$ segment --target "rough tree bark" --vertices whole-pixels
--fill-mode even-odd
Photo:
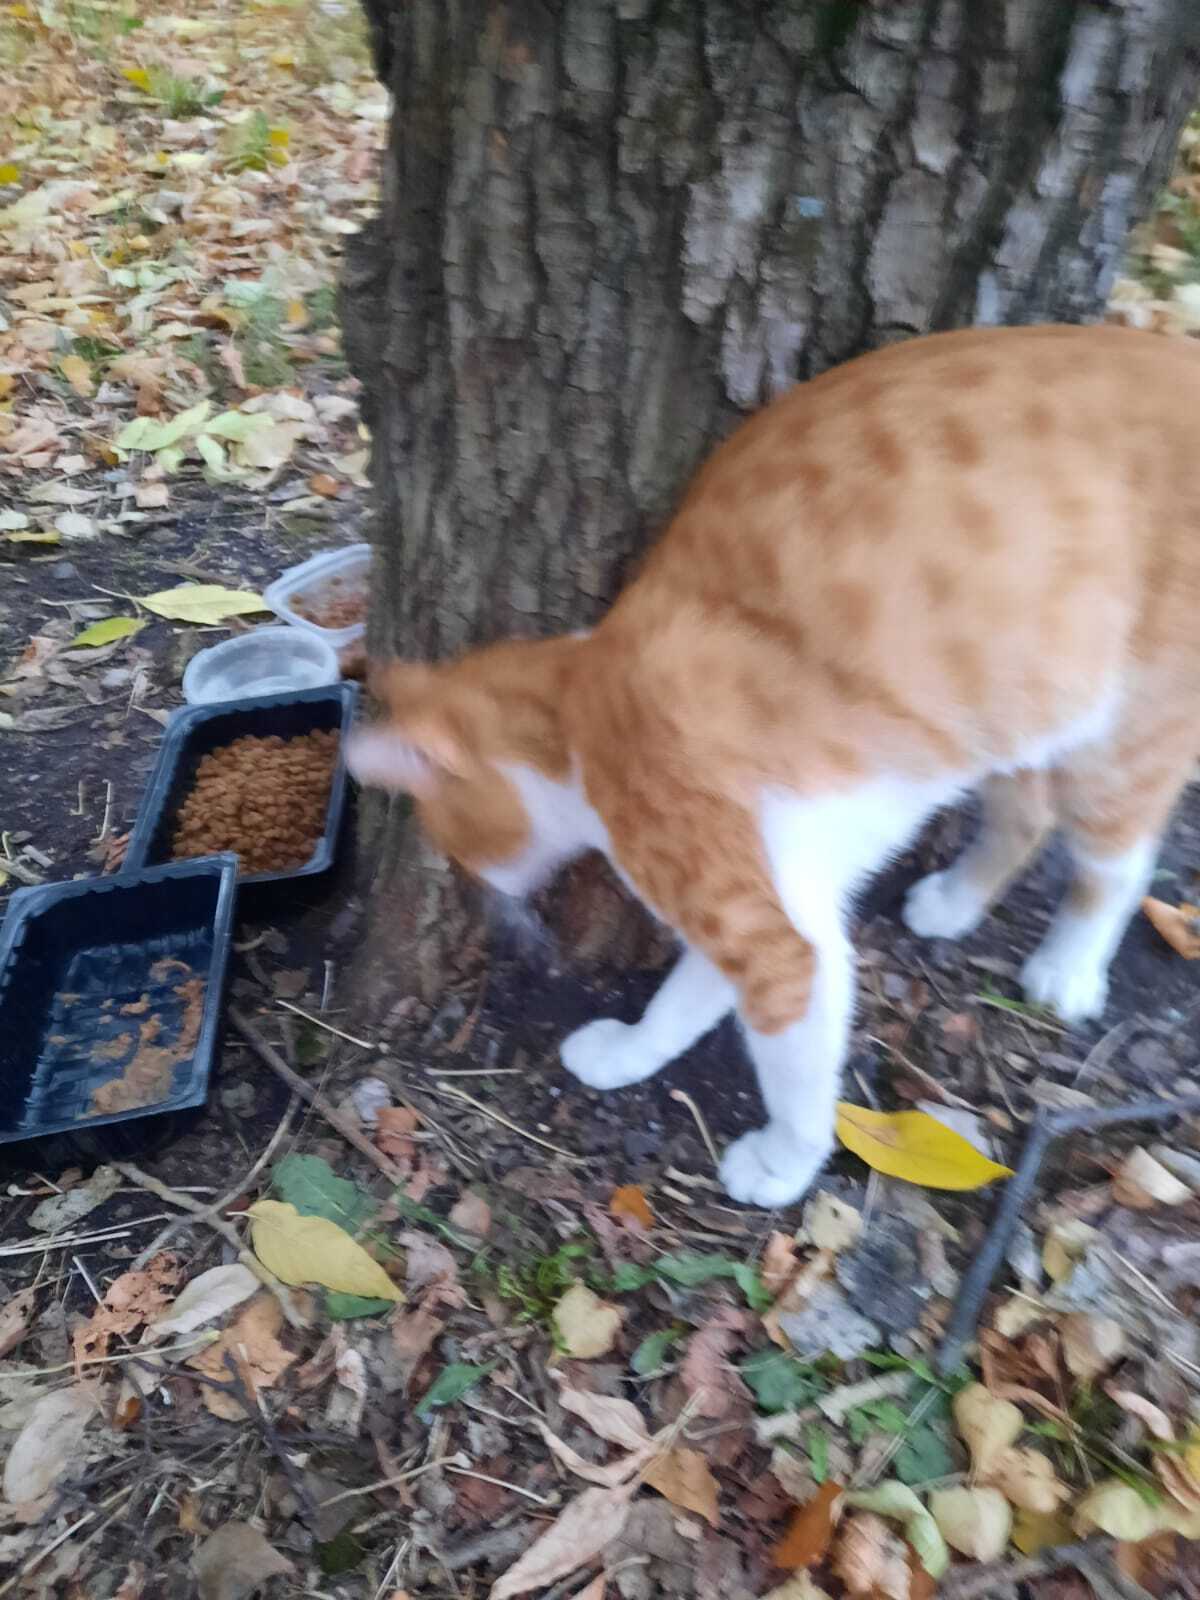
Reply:
[[[1200,88],[1200,5],[1192,0],[538,0],[365,0],[379,74],[395,96],[379,219],[350,249],[342,288],[346,344],[373,422],[379,582],[371,629],[374,649],[433,659],[492,636],[554,632],[595,619],[707,450],[746,412],[795,382],[868,347],[959,324],[1094,319],[1101,314],[1130,226],[1146,212],[1167,172],[1181,125]],[[376,901],[390,929],[387,945],[428,994],[464,932],[463,910],[395,814],[376,831]]]

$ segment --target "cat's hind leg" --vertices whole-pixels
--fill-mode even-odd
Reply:
[[[1051,1006],[1069,1023],[1100,1017],[1107,1001],[1109,966],[1151,878],[1162,829],[1195,761],[1196,734],[1192,718],[1156,730],[1148,716],[1138,727],[1136,738],[1128,732],[1076,753],[1052,773],[1055,803],[1074,858],[1075,875],[1065,900],[1037,951],[1027,960],[1021,977],[1030,1000]]]
[[[908,928],[920,937],[959,938],[974,929],[988,909],[1041,846],[1053,822],[1048,779],[1046,773],[1025,768],[1012,774],[992,774],[981,787],[982,818],[977,837],[950,867],[921,879],[909,892],[902,912]]]
[[[587,1086],[604,1091],[630,1085],[652,1076],[714,1028],[731,1009],[737,996],[733,984],[702,951],[689,946],[656,992],[638,1023],[628,1024],[612,1018],[600,1018],[577,1029],[563,1041],[560,1053],[566,1069]]]

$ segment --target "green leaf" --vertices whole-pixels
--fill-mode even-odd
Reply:
[[[630,1366],[635,1373],[644,1377],[657,1372],[663,1367],[668,1349],[679,1339],[679,1330],[672,1328],[658,1331],[649,1335],[641,1341],[631,1357]]]
[[[635,1291],[654,1281],[657,1273],[653,1267],[640,1266],[633,1263],[621,1263],[613,1270],[612,1281],[612,1291],[619,1293],[627,1293]]]
[[[316,1546],[318,1567],[327,1576],[336,1576],[355,1569],[365,1557],[365,1548],[351,1530],[343,1530],[332,1539]],[[238,1592],[245,1592],[238,1584]]]
[[[416,1412],[419,1419],[425,1422],[431,1421],[433,1411],[456,1402],[496,1366],[497,1359],[483,1365],[474,1365],[462,1363],[453,1363],[444,1368],[424,1396]]]
[[[141,604],[158,615],[174,620],[205,624],[217,624],[230,616],[252,614],[269,609],[260,595],[247,591],[239,591],[212,584],[185,584],[172,589],[138,597]]]
[[[68,648],[98,647],[135,634],[144,626],[142,621],[134,617],[118,616],[104,619],[92,624],[70,641]]]
[[[848,1491],[844,1502],[851,1507],[868,1511],[903,1522],[905,1536],[913,1547],[926,1570],[934,1579],[941,1578],[949,1565],[949,1550],[936,1522],[911,1488],[894,1480],[887,1480],[868,1490]]]
[[[897,1452],[892,1465],[896,1476],[903,1484],[919,1484],[949,1476],[955,1469],[955,1462],[942,1431],[923,1424],[914,1429]]]
[[[218,440],[210,436],[206,431],[196,436],[195,442],[198,453],[216,477],[220,478],[227,473],[225,452]]]
[[[768,1413],[778,1413],[792,1410],[809,1403],[826,1388],[822,1380],[788,1353],[769,1346],[753,1354],[740,1364],[738,1371],[754,1395],[759,1408]]]
[[[242,442],[255,430],[271,424],[271,418],[263,413],[246,413],[235,409],[220,413],[205,424],[203,433],[234,442]]]
[[[325,1308],[332,1321],[341,1321],[381,1314],[392,1309],[393,1302],[330,1290],[325,1294]]]
[[[157,451],[176,444],[190,434],[199,430],[211,411],[211,401],[204,400],[165,422],[147,417],[136,418],[124,428],[114,441],[116,448],[123,450]]]
[[[771,1305],[771,1297],[764,1287],[756,1270],[748,1264],[720,1254],[703,1255],[689,1252],[678,1252],[658,1259],[652,1266],[656,1274],[682,1287],[693,1288],[714,1280],[725,1278],[733,1279],[741,1289],[751,1309],[764,1310]]]
[[[322,1158],[310,1155],[291,1154],[278,1161],[272,1171],[272,1185],[281,1199],[292,1204],[303,1215],[319,1216],[335,1222],[351,1234],[356,1234],[377,1209],[377,1202],[350,1181],[340,1178]]]
[[[827,1433],[818,1424],[810,1424],[806,1430],[806,1439],[813,1479],[819,1486],[827,1480],[829,1465],[829,1442]]]

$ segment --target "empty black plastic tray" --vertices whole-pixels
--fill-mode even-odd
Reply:
[[[325,872],[333,863],[345,808],[346,788],[344,737],[353,720],[356,692],[354,685],[344,683],[322,688],[277,694],[184,709],[174,713],[166,726],[157,761],[146,787],[125,857],[127,868],[134,870],[172,860],[171,840],[177,812],[190,789],[201,760],[211,752],[247,735],[291,737],[338,728],[342,736],[334,769],[324,832],[312,856],[304,865],[286,871],[242,874],[238,883],[243,887],[280,883]]]
[[[16,890],[0,933],[0,1144],[83,1130],[196,1106],[203,1102],[220,1037],[222,1003],[236,892],[236,856],[214,855],[146,871]],[[110,1109],[138,1072],[147,1103]]]

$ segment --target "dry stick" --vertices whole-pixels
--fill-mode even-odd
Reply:
[[[522,1137],[576,1164],[584,1164],[588,1158],[574,1154],[527,1130],[455,1086],[439,1083],[436,1087],[442,1094],[462,1101],[487,1117]]]
[[[1113,1542],[1105,1536],[1095,1536],[1080,1542],[1045,1548],[1034,1555],[1018,1561],[1003,1559],[980,1566],[951,1568],[938,1589],[939,1600],[989,1600],[1001,1583],[1014,1584],[1068,1567],[1075,1567],[1076,1561],[1081,1559],[1090,1564],[1091,1559],[1109,1553]]]
[[[696,1124],[714,1167],[718,1172],[720,1168],[720,1157],[704,1118],[695,1100],[683,1090],[676,1088],[669,1091],[671,1099],[683,1104],[688,1110]]]
[[[238,1260],[250,1270],[259,1281],[275,1295],[289,1324],[294,1327],[306,1327],[309,1321],[296,1309],[289,1289],[246,1248],[233,1226],[219,1217],[208,1215],[210,1209],[175,1191],[131,1163],[114,1161],[113,1166],[132,1182],[187,1212],[222,1236],[235,1252]]]
[[[290,1002],[275,996],[275,1003],[284,1009],[300,1017],[311,1024],[345,1041],[364,1049],[375,1051],[381,1049],[378,1044],[360,1038],[337,1028],[320,1017],[313,1015]]]
[[[132,1268],[136,1270],[144,1266],[165,1244],[176,1230],[193,1222],[208,1222],[217,1217],[246,1192],[257,1175],[268,1163],[280,1143],[298,1104],[298,1097],[293,1093],[284,1115],[266,1147],[237,1185],[209,1205],[197,1208],[190,1216],[177,1218],[168,1223],[133,1261]]]
[[[339,1113],[330,1102],[287,1065],[279,1054],[262,1036],[237,1007],[230,1006],[227,1014],[236,1029],[255,1052],[292,1090],[307,1102],[349,1143],[363,1155],[394,1185],[403,1186],[407,1181],[406,1175],[368,1139]]]

